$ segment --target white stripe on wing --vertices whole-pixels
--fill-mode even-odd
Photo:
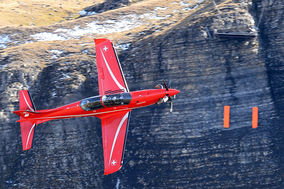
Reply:
[[[108,63],[104,55],[104,54],[101,49],[100,49],[103,59],[110,74],[113,80],[119,88],[124,90],[125,92],[126,90],[117,80],[108,64]]]
[[[26,141],[26,148],[27,148],[30,137],[31,134],[33,130],[36,125],[35,123],[30,130],[28,136],[27,140]]]
[[[112,156],[115,144],[116,144],[116,141],[121,128],[127,118],[128,118],[129,112],[127,112],[124,116],[120,122],[115,134],[114,140],[113,141],[110,155],[109,160],[109,165],[111,162]]]
[[[25,98],[25,94],[26,93],[22,92],[24,99],[26,103],[30,110],[34,111],[33,107],[32,109],[31,107],[27,101],[26,96]]]

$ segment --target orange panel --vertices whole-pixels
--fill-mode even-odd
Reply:
[[[230,126],[230,106],[224,106],[224,128],[229,128]]]
[[[257,128],[258,126],[258,107],[253,107],[252,110],[252,128]]]

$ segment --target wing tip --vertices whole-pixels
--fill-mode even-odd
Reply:
[[[94,39],[96,45],[97,45],[104,42],[109,41],[108,39],[104,38],[100,38],[98,39]]]
[[[32,147],[33,146],[29,146],[27,147],[23,146],[22,149],[24,151],[30,150]]]
[[[104,172],[104,175],[107,175],[112,174],[118,171],[122,168],[122,165],[120,165],[120,167],[113,169],[108,169],[106,170],[105,168]]]

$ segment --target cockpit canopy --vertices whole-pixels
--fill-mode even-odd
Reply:
[[[105,106],[108,107],[116,106],[125,105],[129,104],[131,100],[131,96],[130,93],[118,93],[120,94],[105,95],[101,97],[102,96],[89,97],[91,98],[83,99],[80,104],[80,105],[83,110],[90,111],[102,108]]]
[[[103,106],[100,99],[100,96],[94,96],[96,97],[92,97],[85,99],[83,99],[80,104],[81,108],[84,110],[89,111],[98,109],[103,108]]]

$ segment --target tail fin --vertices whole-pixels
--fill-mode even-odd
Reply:
[[[21,128],[22,146],[23,150],[28,150],[32,147],[32,143],[34,134],[34,129],[36,125],[35,121],[32,120],[34,119],[28,119],[29,113],[32,114],[34,111],[35,113],[35,107],[29,94],[28,90],[20,90],[19,93],[19,103],[20,109],[19,111],[15,111],[14,113],[20,116],[20,120],[19,120]]]

